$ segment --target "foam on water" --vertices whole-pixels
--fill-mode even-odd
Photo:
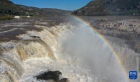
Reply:
[[[15,26],[19,26],[17,27],[25,26],[31,23],[28,22],[20,22],[16,23],[10,23],[2,24],[4,25],[0,27],[4,27]]]
[[[50,28],[44,28],[44,30],[40,32],[32,31],[28,31],[27,34],[17,36],[23,40],[18,43],[9,42],[7,43],[2,43],[1,46],[11,50],[8,52],[6,52],[1,55],[0,56],[0,78],[4,78],[0,81],[3,82],[8,81],[10,82],[14,81],[21,82],[48,82],[46,81],[37,80],[34,76],[49,70],[58,70],[62,72],[62,77],[68,78],[71,82],[125,82],[124,78],[125,78],[122,73],[122,70],[117,61],[112,54],[112,52],[108,49],[106,44],[91,30],[87,28],[86,27],[85,25],[73,26],[69,23],[70,24],[63,24]],[[114,43],[110,42],[112,46],[117,52],[121,58],[124,65],[127,70],[138,70],[139,68],[139,59],[138,56],[140,55],[129,49],[126,47],[121,47],[118,45]],[[34,39],[30,37],[32,36],[36,36],[41,37],[38,39]],[[54,55],[55,59],[51,56]],[[135,81],[139,82],[139,79]],[[50,53],[51,55],[48,54]]]
[[[0,33],[0,34],[5,33],[16,30],[19,28],[14,28],[9,30],[1,32]]]

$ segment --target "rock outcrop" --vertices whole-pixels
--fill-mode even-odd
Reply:
[[[43,72],[45,73],[35,76],[35,78],[37,78],[39,80],[50,80],[58,82],[69,82],[67,78],[62,78],[61,80],[60,76],[63,74],[59,71],[50,71],[46,72]]]

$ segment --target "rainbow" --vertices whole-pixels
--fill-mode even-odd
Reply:
[[[125,80],[127,81],[125,82],[130,82],[128,77],[128,73],[127,73],[125,68],[124,67],[122,62],[121,61],[121,60],[113,48],[106,39],[107,38],[105,38],[100,34],[98,30],[94,28],[88,23],[82,19],[76,16],[72,15],[71,15],[73,18],[85,24],[86,25],[96,33],[97,33],[97,34],[100,38],[101,39],[106,43],[107,46],[108,44],[108,47],[112,52],[120,66],[121,66]]]

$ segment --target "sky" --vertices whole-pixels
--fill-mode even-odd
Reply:
[[[76,10],[84,6],[90,2],[91,1],[93,0],[9,0],[16,4],[20,4],[23,5],[36,7],[41,8],[55,8],[65,10]]]

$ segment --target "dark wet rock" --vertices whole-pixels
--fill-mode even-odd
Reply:
[[[40,39],[40,37],[38,36],[30,36],[33,38]]]
[[[58,81],[59,82],[71,82],[66,78],[64,78]]]
[[[39,80],[50,80],[59,81],[59,75],[61,75],[63,74],[59,71],[47,71],[49,72],[44,72],[44,73],[37,76],[34,76]],[[61,82],[61,81],[60,80],[60,82]],[[62,82],[63,82],[63,81],[62,80]]]

